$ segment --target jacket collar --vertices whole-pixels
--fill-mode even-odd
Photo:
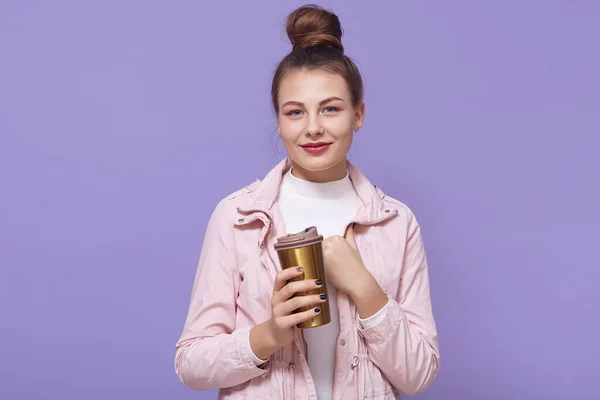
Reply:
[[[386,219],[396,214],[397,210],[386,208],[382,200],[384,196],[383,192],[372,185],[365,175],[351,163],[347,160],[347,168],[350,180],[351,180],[361,202],[357,215],[354,222],[366,224],[375,223]],[[278,196],[281,183],[283,176],[291,166],[291,160],[287,157],[281,161],[265,176],[263,180],[258,182],[254,189],[238,207],[238,212],[246,215],[258,212],[263,213],[272,218],[272,211]]]

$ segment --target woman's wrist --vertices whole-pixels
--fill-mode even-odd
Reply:
[[[249,341],[251,349],[255,356],[264,360],[268,359],[271,355],[282,347],[282,346],[278,344],[271,327],[270,320],[268,320],[250,329]]]
[[[354,302],[360,318],[365,319],[374,315],[386,305],[388,301],[388,297],[372,275],[367,270],[365,276],[360,279],[357,279],[357,285],[348,293]]]

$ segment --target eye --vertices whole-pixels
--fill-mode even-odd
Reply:
[[[295,109],[287,112],[286,115],[291,116],[297,116],[301,115],[302,112],[300,110],[296,109]]]
[[[335,112],[340,110],[338,108],[333,106],[329,106],[324,109],[324,112],[329,113]]]

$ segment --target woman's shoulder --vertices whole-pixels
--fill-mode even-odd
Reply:
[[[261,180],[259,179],[250,184],[238,189],[219,200],[213,212],[213,216],[224,218],[237,216],[238,212],[238,207],[246,201],[253,193],[256,187],[260,184]]]
[[[251,183],[235,191],[224,197],[221,201],[226,201],[224,202],[230,201],[235,202],[236,198],[238,203],[244,200],[246,196],[247,196],[254,192],[254,189],[260,184],[261,180],[258,179]]]
[[[375,186],[375,189],[378,193],[383,203],[384,207],[388,208],[395,209],[402,218],[401,219],[404,223],[409,224],[417,223],[416,218],[411,208],[407,204],[402,201],[387,194],[379,187]]]
[[[410,208],[402,201],[392,196],[385,192],[379,187],[374,185],[374,188],[384,205],[391,207],[400,211],[404,211],[411,212]]]

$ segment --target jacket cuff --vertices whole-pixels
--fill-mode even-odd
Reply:
[[[359,322],[358,333],[365,338],[366,342],[383,342],[390,336],[396,332],[399,325],[406,322],[406,316],[400,305],[393,299],[389,297],[388,302],[385,308],[385,313],[381,320],[377,325],[370,327],[363,327]]]
[[[361,326],[366,329],[375,327],[385,318],[386,312],[390,301],[388,297],[388,302],[375,314],[367,318],[363,319],[359,317],[358,319]]]
[[[248,370],[248,374],[250,379],[267,373],[271,364],[265,361],[260,367],[256,365],[254,361],[253,356],[255,357],[249,345],[249,333],[253,326],[248,326],[240,329],[235,332],[241,336],[242,340],[239,340],[237,348],[237,354],[240,360],[243,367]]]

